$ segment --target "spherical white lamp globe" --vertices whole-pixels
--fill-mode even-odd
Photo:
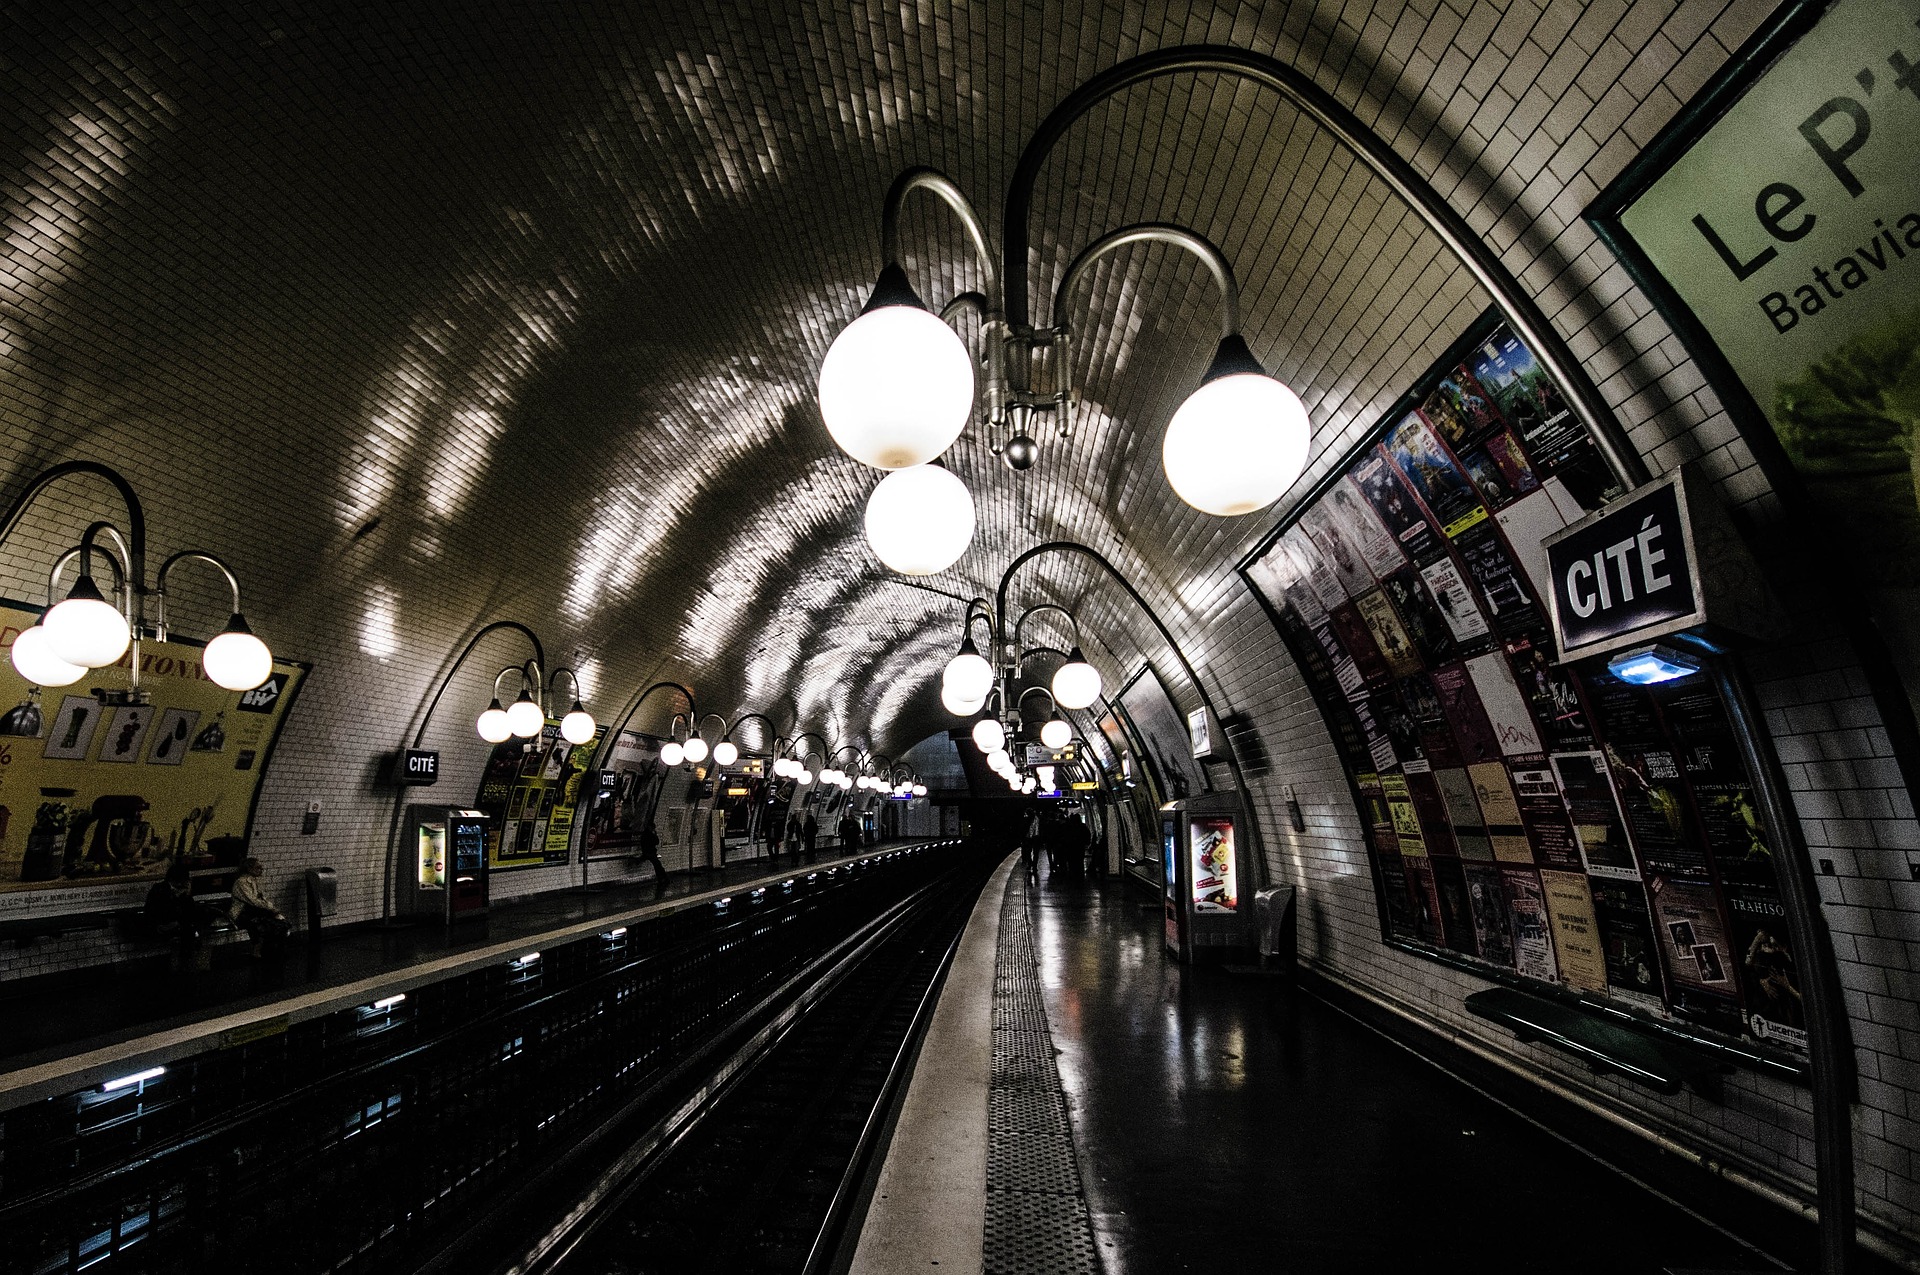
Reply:
[[[738,748],[731,740],[724,740],[714,746],[712,754],[717,765],[724,767],[732,766],[738,760],[739,754]]]
[[[997,747],[986,752],[985,759],[990,767],[997,770],[1011,766],[1010,753],[1003,747]]]
[[[928,796],[929,792],[928,786],[923,783],[917,783],[912,786],[912,795],[921,798]]]
[[[660,753],[660,761],[669,768],[677,767],[682,764],[685,759],[684,747],[676,741],[670,741],[662,746]]]
[[[973,699],[957,696],[951,684],[942,687],[941,701],[944,708],[955,716],[970,717],[978,713],[984,704],[984,698]]]
[[[1037,783],[1033,777],[1029,776],[1022,781],[1021,787],[1021,791],[1026,794],[1030,794],[1036,791]]]
[[[1059,718],[1052,718],[1042,725],[1040,732],[1040,741],[1051,750],[1057,751],[1066,747],[1072,737],[1071,727],[1067,722]]]
[[[943,671],[943,688],[962,700],[983,700],[991,688],[993,680],[993,668],[968,642],[955,657],[948,662]]]
[[[505,710],[512,734],[521,738],[531,738],[540,733],[545,721],[544,713],[539,705],[524,694]]]
[[[977,747],[984,753],[990,753],[1002,749],[1005,743],[1005,732],[1000,722],[993,718],[981,718],[972,729],[971,736]]]
[[[888,265],[866,310],[835,338],[822,365],[818,385],[821,416],[835,443],[856,460],[889,471],[925,463],[940,455],[959,436],[971,414],[975,389],[973,361],[964,343],[948,325],[922,305],[897,265]]]
[[[803,767],[795,777],[800,784],[805,785],[810,785],[814,782],[815,776],[811,770]]]
[[[202,667],[209,678],[224,689],[235,691],[250,691],[268,679],[272,671],[272,655],[266,644],[253,634],[240,613],[231,616],[228,628],[210,641],[202,653]]]
[[[595,720],[577,701],[571,710],[563,717],[560,729],[562,737],[568,742],[577,746],[586,744],[592,740],[597,728]]]
[[[687,761],[696,764],[705,761],[709,754],[709,746],[700,736],[693,736],[684,743],[684,754]]]
[[[1077,645],[1070,654],[1069,660],[1057,669],[1051,681],[1051,690],[1058,704],[1065,709],[1083,709],[1092,705],[1101,694],[1102,680],[1098,671],[1086,659]]]
[[[59,659],[51,650],[51,640],[44,626],[37,624],[22,632],[16,637],[11,649],[11,660],[15,669],[29,684],[44,687],[60,687],[70,685],[88,673],[86,667]]]
[[[1299,397],[1281,382],[1260,372],[1242,371],[1209,379],[1190,395],[1170,420],[1163,442],[1163,465],[1168,481],[1183,501],[1206,513],[1223,517],[1247,514],[1277,501],[1301,474],[1307,460],[1311,434],[1309,416]]]
[[[513,733],[505,711],[495,699],[476,721],[477,732],[484,741],[494,744],[505,742]]]
[[[919,576],[937,573],[956,563],[969,547],[975,527],[974,501],[963,482],[942,466],[920,465],[887,474],[870,495],[865,514],[866,538],[874,554],[883,564],[902,575]]]
[[[101,667],[115,663],[127,650],[131,636],[130,627],[118,609],[104,599],[91,577],[82,575],[67,598],[46,612],[41,623],[48,633],[52,653],[61,660],[88,668]]]

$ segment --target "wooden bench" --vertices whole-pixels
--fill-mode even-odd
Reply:
[[[1469,995],[1464,1002],[1469,1012],[1510,1029],[1521,1042],[1546,1044],[1583,1060],[1596,1072],[1614,1074],[1667,1095],[1678,1094],[1684,1085],[1715,1102],[1722,1101],[1722,1076],[1733,1069],[1724,1062],[1679,1042],[1671,1042],[1572,1005],[1510,987],[1495,987]]]

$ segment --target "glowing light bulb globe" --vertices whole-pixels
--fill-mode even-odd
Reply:
[[[272,671],[272,655],[266,644],[251,632],[243,618],[237,612],[231,618],[227,629],[213,638],[202,651],[202,667],[209,678],[224,689],[235,691],[253,690],[267,680]]]
[[[1003,747],[997,747],[985,753],[985,759],[990,768],[999,770],[1011,767],[1010,753]]]
[[[1002,749],[1005,743],[1005,732],[1000,722],[992,718],[983,718],[973,726],[971,736],[977,747],[984,753],[990,754],[996,750]]]
[[[70,663],[55,656],[51,648],[51,640],[44,626],[36,624],[18,635],[11,648],[11,662],[18,673],[30,684],[45,687],[67,686],[83,677],[88,671],[85,666]]]
[[[562,737],[568,742],[577,746],[586,744],[593,739],[597,726],[594,717],[577,704],[563,717],[560,729]]]
[[[992,687],[993,673],[991,665],[974,650],[965,648],[945,665],[943,673],[943,688],[951,692],[960,700],[982,701]]]
[[[928,786],[923,783],[917,783],[912,786],[912,795],[921,798],[928,796],[929,792]]]
[[[509,727],[514,735],[523,738],[530,738],[540,733],[544,723],[544,713],[538,704],[524,696],[505,709]]]
[[[872,306],[837,335],[822,364],[818,384],[821,415],[830,435],[846,454],[868,465],[890,471],[926,463],[944,452],[960,434],[971,414],[975,390],[973,362],[962,340],[946,323],[920,305],[897,267],[889,266],[877,293],[896,283],[902,303]]]
[[[709,755],[709,747],[701,737],[693,736],[684,743],[684,754],[687,761],[696,764],[703,762]]]
[[[88,668],[102,667],[117,662],[128,648],[131,636],[129,625],[116,607],[104,600],[91,578],[83,576],[76,583],[68,598],[47,611],[41,622],[49,635],[51,652],[60,660]]]
[[[685,752],[683,746],[676,741],[670,741],[662,746],[660,753],[660,761],[669,768],[677,767],[682,764],[685,759]]]
[[[810,769],[802,768],[795,777],[800,784],[805,785],[809,785],[813,783],[815,778],[814,774]]]
[[[883,564],[902,575],[919,576],[936,573],[956,563],[969,547],[975,527],[975,504],[965,485],[954,474],[938,466],[920,465],[887,474],[870,495],[865,514],[865,532],[871,550]]]
[[[1175,412],[1163,439],[1163,465],[1168,481],[1184,502],[1206,513],[1221,517],[1244,515],[1273,503],[1291,487],[1306,465],[1311,434],[1309,416],[1299,397],[1281,382],[1260,372],[1237,372],[1205,381]]]
[[[1056,751],[1063,749],[1070,742],[1072,735],[1071,728],[1066,721],[1054,717],[1042,725],[1040,732],[1040,740],[1048,749]]]
[[[1057,669],[1053,676],[1050,689],[1060,707],[1068,709],[1083,709],[1093,705],[1102,691],[1102,680],[1100,674],[1084,657],[1076,646],[1068,661]]]
[[[949,684],[942,687],[941,701],[944,708],[955,716],[970,717],[978,713],[984,704],[984,698],[967,698],[956,695],[953,685]]]
[[[729,740],[724,740],[714,746],[712,755],[717,765],[724,767],[731,766],[738,760],[739,751],[736,745]]]
[[[512,730],[505,710],[496,701],[478,717],[476,724],[477,732],[484,741],[494,744],[502,743],[512,736]]]

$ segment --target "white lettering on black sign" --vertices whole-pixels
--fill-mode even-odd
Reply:
[[[1617,502],[1605,515],[1548,547],[1555,596],[1555,612],[1561,651],[1570,652],[1661,626],[1693,614],[1695,607],[1693,577],[1687,554],[1688,536],[1673,484],[1662,484]]]

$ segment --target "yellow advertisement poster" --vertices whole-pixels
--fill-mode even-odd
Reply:
[[[1603,993],[1607,987],[1605,954],[1595,915],[1592,897],[1585,875],[1577,873],[1542,870],[1540,874],[1563,981],[1573,987]]]
[[[131,652],[118,665],[92,670],[72,686],[38,691],[38,734],[0,736],[0,917],[99,906],[96,900],[72,903],[70,888],[143,884],[160,875],[176,855],[195,868],[235,865],[244,857],[260,782],[282,723],[309,668],[277,660],[266,683],[250,692],[225,691],[203,674],[198,644],[140,642],[142,703],[113,703],[114,693],[128,690]],[[7,659],[0,658],[0,712],[13,709],[11,725],[31,721],[31,689]],[[0,602],[0,657],[9,656],[14,638],[38,621],[38,610]]]
[[[494,746],[476,798],[476,806],[492,816],[488,840],[488,868],[495,870],[543,866],[568,862],[576,809],[584,783],[584,771],[596,754],[604,727],[586,744],[574,746],[560,736],[558,720],[548,720],[539,737],[529,740],[512,739]]]

